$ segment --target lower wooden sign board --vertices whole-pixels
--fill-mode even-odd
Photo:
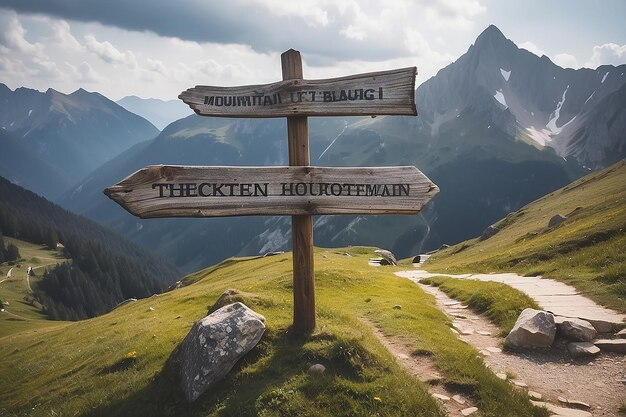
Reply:
[[[106,189],[105,194],[121,205],[132,214],[144,218],[171,217],[204,217],[262,215],[316,215],[339,214],[415,214],[439,192],[438,187],[413,166],[344,168],[304,166],[276,167],[218,167],[155,165],[141,169],[120,182]]]

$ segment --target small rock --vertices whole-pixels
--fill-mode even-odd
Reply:
[[[402,306],[400,305],[395,305],[391,308],[398,310],[401,310],[402,308]]]
[[[478,411],[478,408],[476,407],[471,407],[461,410],[461,414],[464,416],[468,416]]]
[[[462,396],[457,394],[458,395],[453,395],[452,399],[459,404],[464,405],[466,401]]]
[[[463,335],[470,335],[474,333],[474,329],[468,328],[464,329],[460,329],[460,333]]]
[[[347,252],[344,252],[343,255],[348,257],[352,257],[352,255]]]
[[[597,336],[597,332],[592,324],[585,320],[575,318],[559,317],[555,317],[555,323],[557,327],[557,333],[568,339],[574,341],[589,342]]]
[[[491,352],[490,352],[486,350],[481,350],[480,353],[485,356],[491,356]]]
[[[413,258],[412,263],[420,263],[421,261],[421,257],[422,256],[418,255]]]
[[[154,308],[153,307],[149,307],[147,311],[154,311]]]
[[[448,401],[451,399],[448,396],[436,393],[432,393],[431,395],[435,398],[436,398],[442,401]]]
[[[387,250],[379,249],[374,251],[376,252],[375,253],[379,255],[385,259],[392,265],[396,266],[397,265],[397,261],[395,255],[391,252]]]
[[[594,356],[600,353],[600,348],[590,342],[571,342],[567,344],[567,348],[571,356],[574,358]]]
[[[556,332],[556,327],[552,313],[528,308],[521,312],[513,328],[505,340],[505,344],[510,347],[516,348],[539,347],[547,347],[551,346],[554,340]]]
[[[562,403],[567,404],[568,402],[568,400],[566,398],[562,397],[558,396],[560,397],[557,397],[557,400]]]
[[[308,374],[314,376],[320,376],[324,374],[326,369],[324,365],[320,364],[313,364],[308,370]]]
[[[504,373],[496,373],[496,375],[499,379],[503,380],[507,380],[507,375]]]
[[[587,403],[581,401],[573,400],[568,400],[568,404],[576,408],[582,408],[587,409],[591,408],[591,405]]]
[[[623,329],[616,333],[616,336],[619,338],[626,339],[626,328]]]
[[[485,349],[492,353],[501,353],[502,350],[500,348],[494,347],[488,347]]]
[[[402,360],[405,360],[409,359],[409,356],[403,353],[397,353],[396,357]]]
[[[512,381],[513,384],[517,387],[523,388],[527,388],[529,386],[525,383],[520,381]]]
[[[542,394],[538,393],[534,391],[528,391],[528,394],[530,398],[537,401],[542,399]]]
[[[490,336],[491,334],[490,332],[486,331],[476,331],[477,334],[485,336]]]
[[[559,214],[556,214],[550,219],[548,223],[548,227],[554,227],[561,223],[567,219],[568,218]]]
[[[495,235],[499,232],[499,229],[492,225],[490,225],[483,231],[479,239],[481,241],[482,241],[486,240]]]
[[[447,306],[452,306],[460,304],[460,302],[458,301],[452,301],[448,302],[445,302],[444,305]]]
[[[626,353],[626,339],[617,339],[611,340],[607,339],[595,340],[594,344],[603,351],[619,353]]]
[[[540,407],[545,407],[551,412],[553,416],[562,417],[592,417],[592,414],[586,411],[578,410],[567,408],[559,407],[552,404],[538,401],[531,401],[533,405]]]

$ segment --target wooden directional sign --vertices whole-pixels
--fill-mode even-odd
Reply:
[[[333,214],[415,214],[440,190],[415,167],[329,168],[325,167],[205,167],[157,165],[141,169],[115,185],[105,190],[106,194],[134,215],[144,218],[167,217],[202,217],[256,215],[310,215]]]
[[[234,87],[197,86],[180,93],[179,98],[189,105],[197,114],[208,116],[259,118],[266,117],[311,116],[417,115],[415,104],[415,85],[416,67],[354,75],[338,78],[317,80],[289,79],[271,84]]]

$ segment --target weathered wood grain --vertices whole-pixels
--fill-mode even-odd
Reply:
[[[294,303],[293,318],[293,328],[295,332],[305,334],[314,331],[316,324],[314,259],[313,246],[313,230],[312,215],[294,215],[291,217],[292,231],[293,296]],[[289,166],[310,166],[310,158],[308,134],[308,120],[306,116],[299,115],[287,117],[289,160]],[[302,61],[299,51],[291,49],[281,54],[281,63],[283,80],[302,80],[303,76]]]
[[[173,217],[197,217],[263,215],[381,214],[416,214],[438,191],[438,187],[414,167],[370,167],[352,168],[318,167],[208,167],[157,165],[143,168],[115,185],[106,189],[105,193],[131,213],[142,218]],[[214,184],[234,184],[232,192],[229,185],[224,186],[212,195],[215,190]],[[377,191],[377,195],[366,195],[368,188],[372,194]],[[187,190],[180,184],[191,184]],[[266,188],[267,197],[260,191]],[[387,192],[384,191],[383,185],[387,185]],[[172,183],[174,192],[169,187]]]
[[[257,118],[270,117],[309,116],[352,116],[375,115],[417,115],[415,104],[415,77],[417,71],[415,67],[352,75],[338,78],[315,80],[309,80],[291,77],[272,84],[231,87],[204,86],[200,85],[183,92],[178,96],[198,114],[206,116]]]

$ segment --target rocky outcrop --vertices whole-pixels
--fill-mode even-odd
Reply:
[[[554,317],[551,313],[528,308],[523,310],[509,334],[505,340],[505,346],[512,348],[549,347],[553,344],[556,332],[556,327]]]
[[[569,340],[584,342],[590,342],[597,336],[597,332],[592,324],[585,320],[575,318],[561,317],[555,317],[555,321],[559,335]]]
[[[594,341],[594,343],[600,350],[608,352],[612,352],[626,354],[626,339],[603,339]]]
[[[251,350],[258,343],[265,331],[264,317],[248,308],[243,304],[238,302],[223,307],[195,323],[190,331],[181,344],[175,360],[179,363],[182,386],[186,398],[189,402],[193,402],[208,389],[227,375],[239,359]]]
[[[483,231],[479,239],[481,241],[483,241],[488,239],[493,236],[499,232],[498,228],[492,225],[490,225]]]
[[[556,214],[550,219],[548,223],[548,227],[552,228],[558,225],[567,219],[568,218],[559,214]]]
[[[396,266],[397,265],[397,261],[395,255],[391,252],[387,250],[377,249],[379,250],[375,250],[375,253],[379,255],[388,262],[388,264]]]

